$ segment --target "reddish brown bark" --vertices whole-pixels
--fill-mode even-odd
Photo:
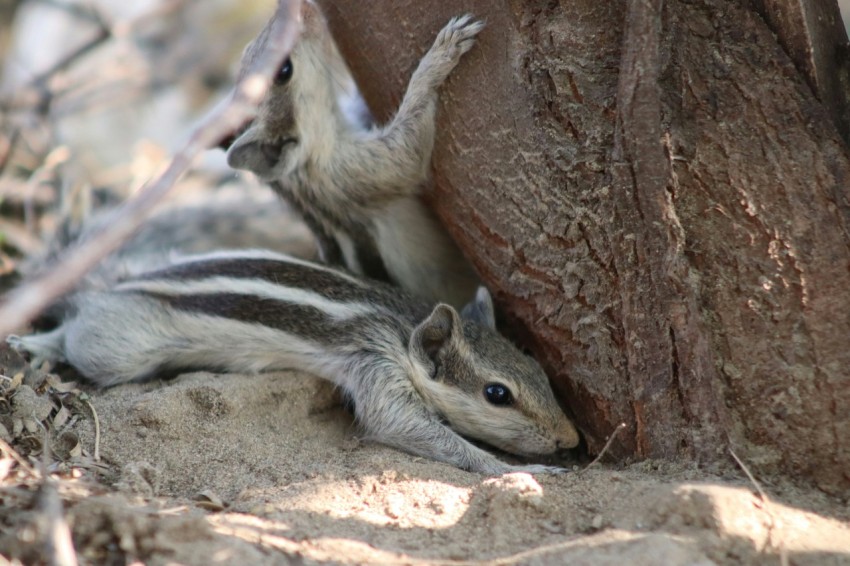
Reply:
[[[435,164],[434,206],[492,291],[518,336],[537,354],[594,452],[620,420],[629,425],[613,448],[616,457],[695,457],[706,462],[725,457],[730,446],[759,470],[782,470],[832,491],[849,488],[850,373],[850,160],[833,112],[821,102],[818,84],[797,67],[760,12],[765,6],[728,0],[524,1],[447,3],[439,0],[326,0],[322,5],[375,113],[385,119],[399,103],[411,71],[447,18],[468,11],[487,19],[488,27],[443,90]]]

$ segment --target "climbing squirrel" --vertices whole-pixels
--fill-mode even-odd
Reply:
[[[69,297],[64,322],[51,332],[7,339],[14,348],[31,353],[36,364],[46,359],[67,361],[88,379],[103,387],[198,369],[247,373],[295,368],[309,372],[334,383],[353,403],[355,416],[368,438],[412,453],[486,475],[515,471],[558,472],[562,469],[541,465],[509,465],[463,438],[479,440],[510,453],[529,456],[548,454],[578,445],[577,431],[559,407],[542,368],[496,332],[490,293],[482,286],[460,313],[450,305],[417,299],[387,284],[369,281],[330,267],[263,250],[190,255],[165,268],[136,275],[105,290],[83,291]]]
[[[434,143],[437,90],[472,45],[483,24],[467,15],[452,19],[438,34],[434,44],[418,64],[396,116],[385,126],[376,126],[333,39],[323,14],[312,0],[302,2],[302,32],[295,46],[278,71],[266,99],[261,103],[255,119],[222,142],[230,167],[251,171],[265,181],[299,213],[316,236],[323,261],[375,279],[391,282],[424,299],[447,302],[459,308],[480,284],[472,269],[420,196],[428,182],[431,156]],[[246,49],[242,62],[243,75],[266,44],[272,28],[272,21]]]

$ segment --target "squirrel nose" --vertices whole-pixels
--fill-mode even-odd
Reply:
[[[555,444],[557,450],[565,450],[574,448],[580,444],[581,438],[577,429],[568,421],[566,421],[555,436]]]
[[[576,448],[581,440],[577,432],[574,437],[566,438],[560,438],[555,441],[557,451],[564,451]]]

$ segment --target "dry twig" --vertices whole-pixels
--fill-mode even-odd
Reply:
[[[0,175],[2,175],[10,161],[14,150],[17,143],[20,138],[20,131],[18,128],[14,128],[7,138],[0,139]]]
[[[595,459],[583,469],[586,470],[598,463],[602,459],[609,449],[613,441],[618,433],[622,430],[626,428],[626,423],[622,422],[616,427],[609,437],[606,443]]]
[[[58,492],[57,482],[51,478],[48,470],[51,451],[49,435],[45,429],[44,440],[44,451],[41,466],[41,478],[37,497],[42,515],[44,539],[43,551],[46,562],[52,566],[76,566],[78,562],[72,540],[70,527],[64,516],[62,501]]]
[[[46,520],[46,527],[44,551],[49,564],[56,566],[76,566],[78,562],[72,540],[70,527],[63,513],[63,505],[56,486],[52,480],[46,478],[40,487],[39,498],[41,510]]]
[[[729,451],[730,453],[744,473],[745,473],[750,481],[754,486],[758,492],[761,499],[765,504],[769,504],[770,501],[767,495],[762,488],[748,468],[743,462],[736,454],[730,446]]]
[[[83,403],[85,403],[91,412],[93,417],[95,429],[95,438],[94,455],[93,455],[95,462],[100,462],[100,452],[99,452],[101,437],[101,432],[99,420],[98,415],[92,403],[88,401],[88,399],[81,399]]]
[[[36,470],[7,442],[0,437],[0,451],[7,453],[11,458],[15,460],[24,471],[34,477],[38,477]]]
[[[47,69],[35,75],[28,82],[25,88],[35,90],[36,101],[26,104],[33,107],[37,113],[43,116],[48,114],[52,104],[58,93],[49,88],[52,80],[104,44],[113,39],[127,37],[133,34],[135,30],[176,10],[185,0],[171,0],[171,2],[164,2],[154,9],[144,13],[128,21],[118,22],[111,22],[95,7],[61,3],[45,2],[95,26],[94,34],[86,41],[64,56]],[[16,104],[5,101],[0,107],[4,110],[18,109]]]
[[[189,140],[174,157],[164,172],[149,182],[130,200],[113,215],[112,221],[90,239],[65,253],[50,270],[40,277],[19,286],[7,294],[0,306],[0,337],[24,326],[48,305],[67,292],[107,255],[116,250],[134,234],[154,208],[169,192],[177,181],[190,167],[194,159],[203,151],[215,145],[250,118],[267,91],[273,74],[291,50],[300,30],[300,0],[281,0],[274,16],[275,21],[265,50],[238,84],[229,100],[193,132]]]
[[[759,494],[759,496],[764,505],[764,509],[770,520],[768,527],[768,542],[772,544],[774,529],[778,523],[772,511],[772,502],[768,497],[766,493],[745,464],[737,455],[730,446],[729,452],[754,486]],[[780,540],[778,547],[780,555],[780,566],[788,566],[789,562],[788,557],[787,550],[784,542]]]

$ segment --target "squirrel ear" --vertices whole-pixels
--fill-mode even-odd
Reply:
[[[461,315],[464,320],[468,320],[489,328],[493,330],[496,328],[493,302],[490,294],[486,287],[480,286],[477,291],[475,299],[464,307]]]
[[[427,318],[414,329],[410,342],[411,349],[434,361],[441,350],[450,343],[453,337],[459,331],[460,321],[458,314],[452,307],[444,304],[438,304]]]

